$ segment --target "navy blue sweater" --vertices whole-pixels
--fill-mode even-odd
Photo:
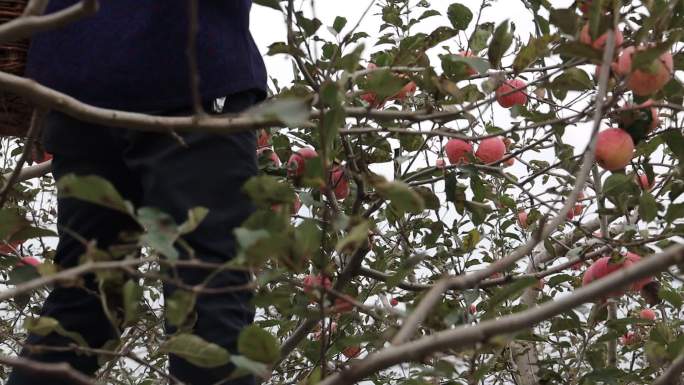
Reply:
[[[186,49],[188,30],[188,0],[100,0],[100,9],[97,14],[62,28],[33,36],[29,53],[26,76],[87,103],[103,107],[139,111],[155,111],[192,105]],[[249,14],[252,0],[199,0],[199,31],[197,37],[197,53],[200,81],[200,92],[204,101],[251,89],[266,91],[266,73],[262,59],[249,31]],[[75,4],[79,0],[50,0],[47,13]]]

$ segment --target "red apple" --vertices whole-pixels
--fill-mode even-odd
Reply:
[[[401,101],[405,100],[408,96],[410,96],[414,94],[417,88],[416,83],[412,81],[410,81],[400,89],[400,91],[389,99],[393,100],[397,100]]]
[[[352,346],[345,348],[342,352],[345,357],[349,359],[352,359],[358,357],[361,351],[361,350],[360,346],[356,345],[357,346]]]
[[[345,313],[349,312],[353,310],[354,306],[351,302],[343,298],[336,298],[334,302],[334,305],[333,312],[338,313]]]
[[[302,204],[298,194],[295,193],[295,197],[291,208],[291,215],[296,215],[299,211],[301,208]],[[278,212],[280,210],[281,206],[280,204],[274,204],[270,207],[274,212]]]
[[[301,209],[302,203],[298,194],[295,193],[295,198],[293,202],[292,211],[292,215],[296,215],[299,211]]]
[[[524,105],[527,103],[528,97],[524,90],[526,83],[519,79],[514,79],[512,80],[508,80],[496,90],[496,95],[497,101],[502,107],[507,108],[513,107],[515,105]],[[517,89],[521,89],[516,91],[510,92]]]
[[[304,293],[310,293],[316,289],[322,288],[328,289],[332,288],[332,282],[327,276],[323,276],[320,274],[316,276],[310,275],[305,276],[303,282]]]
[[[617,63],[616,72],[621,75],[627,77],[627,87],[637,95],[642,96],[650,95],[661,89],[665,84],[669,82],[673,74],[673,60],[671,52],[666,52],[649,64],[647,68],[632,71],[632,57],[635,52],[644,50],[648,47],[643,46],[638,48],[631,46],[622,51]]]
[[[594,49],[602,51],[604,49],[608,39],[608,35],[607,32],[599,36],[596,40],[592,40],[589,28],[588,22],[581,30],[580,35],[580,42],[584,44],[591,45]],[[622,45],[624,39],[622,34],[619,30],[615,30],[615,46],[616,48]]]
[[[583,212],[584,208],[584,206],[580,204],[576,204],[572,210],[574,215],[576,216],[580,216]]]
[[[292,154],[289,160],[287,165],[288,171],[288,176],[291,177],[296,178],[300,177],[304,174],[306,166],[306,162],[318,156],[317,152],[314,149],[306,147],[308,148],[303,148]]]
[[[502,159],[506,151],[506,147],[504,141],[499,137],[491,137],[493,138],[488,138],[481,141],[475,154],[475,156],[487,164],[491,163],[496,162]]]
[[[656,312],[649,308],[645,308],[641,310],[639,314],[642,319],[652,320],[652,321],[656,319]]]
[[[625,346],[634,344],[638,341],[638,337],[635,333],[630,331],[631,332],[627,332],[621,337],[620,338],[620,343]]]
[[[361,99],[368,103],[371,108],[379,109],[383,107],[385,103],[385,100],[381,100],[378,98],[376,93],[372,92],[367,92],[360,95]],[[374,63],[370,63],[366,66],[368,70],[373,70],[377,68],[377,67]]]
[[[583,267],[583,263],[584,262],[580,261],[571,266],[571,269],[575,271],[579,271]]]
[[[586,14],[589,10],[592,2],[591,0],[578,0],[579,9],[580,9],[582,13]]]
[[[257,144],[257,148],[267,147],[270,146],[270,139],[271,137],[269,131],[266,129],[259,129],[258,131]]]
[[[634,291],[639,291],[643,289],[647,285],[653,281],[653,277],[646,277],[632,283],[631,289]],[[642,257],[636,254],[631,252],[627,252],[625,256],[625,267],[638,263]]]
[[[574,217],[574,208],[571,208],[566,214],[567,221],[568,220],[572,220]]]
[[[42,263],[37,258],[30,256],[26,256],[21,258],[19,262],[16,263],[17,268],[18,267],[27,265],[34,266],[40,265]]]
[[[606,256],[607,257],[602,257],[593,262],[585,272],[582,281],[583,286],[585,286],[618,270],[624,267],[624,261],[613,262],[610,257]],[[607,294],[611,297],[618,297],[622,295],[623,291],[617,291]]]
[[[621,169],[628,165],[633,157],[634,149],[634,144],[630,134],[619,128],[609,128],[599,133],[596,146],[596,159],[600,166],[611,171]]]
[[[477,312],[477,306],[474,304],[470,304],[469,309],[469,313],[472,314],[476,314]]]
[[[471,144],[467,142],[460,139],[451,139],[446,142],[445,148],[445,152],[449,161],[451,165],[457,164],[466,163],[468,162],[468,158],[466,154],[472,154],[473,150]]]
[[[596,260],[586,271],[583,278],[583,285],[587,285],[596,280],[600,279],[621,269],[633,265],[641,260],[640,256],[631,252],[627,252],[624,258],[619,261],[613,261],[609,256],[602,257]],[[653,281],[653,277],[645,277],[631,284],[630,290],[639,291],[645,286]],[[622,295],[622,292],[614,292],[609,294],[609,296],[618,296]]]
[[[526,228],[530,225],[527,223],[528,215],[526,212],[522,211],[521,210],[518,214],[518,221],[520,225],[523,229],[528,229]]]
[[[268,157],[268,158],[272,164],[276,167],[280,167],[281,163],[280,159],[276,153],[269,147],[261,147],[257,149],[257,156],[259,160],[263,157]]]
[[[329,185],[333,190],[334,194],[337,199],[342,200],[346,198],[350,194],[349,182],[344,170],[341,166],[336,166],[331,170],[330,177]]]
[[[43,163],[53,159],[53,155],[52,154],[45,151],[44,150],[41,154],[34,156],[33,160],[37,163]]]
[[[393,307],[396,307],[397,306],[399,302],[396,298],[392,298],[390,301],[390,305]]]
[[[655,180],[651,181],[649,181],[647,174],[645,174],[639,173],[637,178],[635,175],[635,177],[638,183],[643,190],[649,191],[653,188],[655,184]]]
[[[5,254],[13,254],[15,251],[17,249],[22,245],[23,241],[13,241],[15,242],[4,243],[0,243],[0,253]]]
[[[460,51],[458,55],[464,57],[475,57],[471,51],[467,50],[465,51]],[[478,71],[473,68],[469,66],[467,66],[468,68],[467,72],[469,76],[473,76],[478,74]]]

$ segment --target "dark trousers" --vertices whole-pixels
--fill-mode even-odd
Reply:
[[[46,148],[54,153],[53,174],[56,180],[67,174],[98,175],[110,181],[123,196],[137,207],[155,207],[171,215],[179,225],[186,220],[188,208],[203,206],[209,209],[209,214],[195,231],[183,237],[201,260],[216,263],[224,262],[235,255],[235,240],[231,232],[254,211],[251,202],[241,191],[242,184],[257,172],[255,134],[251,132],[230,135],[182,134],[186,147],[171,136],[95,126],[78,122],[60,113],[51,113],[46,120]],[[83,240],[95,240],[99,249],[106,251],[110,246],[121,244],[121,233],[141,230],[130,217],[116,211],[75,199],[61,197],[58,201],[59,242],[54,260],[62,269],[76,266],[85,250]],[[100,348],[109,340],[116,339],[117,335],[102,307],[94,277],[87,276],[85,288],[56,286],[50,293],[40,315],[57,319],[65,330],[79,333],[92,348]],[[253,321],[254,312],[250,304],[251,292],[247,291],[200,295],[195,304],[196,319],[191,332],[236,354],[237,336],[242,328]],[[212,369],[199,368],[178,357],[171,355],[169,373],[187,384],[212,384],[227,377],[234,368],[229,366]],[[44,362],[66,362],[85,374],[91,375],[99,368],[96,356],[69,352],[33,352],[25,347],[22,356]],[[22,370],[14,370],[7,385],[69,384],[58,379],[42,377]],[[247,273],[231,271],[219,274],[211,280],[210,287],[242,286],[250,281]],[[211,271],[205,269],[177,268],[172,274],[189,285],[201,283]],[[255,103],[256,95],[249,93],[228,97],[223,112],[238,112]],[[28,345],[67,346],[73,341],[54,333],[43,337],[32,333],[26,341]],[[254,378],[243,377],[225,384],[254,384]],[[177,288],[165,283],[163,292],[167,297]],[[168,111],[167,115],[183,115],[191,113],[187,110]],[[183,247],[177,247],[184,259]],[[167,324],[167,332],[175,331]]]

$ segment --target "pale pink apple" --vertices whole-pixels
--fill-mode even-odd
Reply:
[[[669,82],[673,75],[673,58],[671,52],[666,52],[654,60],[645,69],[640,69],[632,70],[632,58],[635,53],[646,49],[648,47],[642,46],[638,48],[631,46],[623,50],[615,67],[617,73],[627,78],[627,87],[637,95],[642,96],[650,95],[660,90],[663,86]]]
[[[449,161],[451,165],[456,164],[467,163],[468,159],[467,154],[472,154],[473,150],[472,145],[469,143],[460,139],[449,139],[445,146],[445,152]]]
[[[491,137],[493,138],[488,138],[481,141],[475,154],[476,157],[486,164],[496,162],[502,159],[506,151],[506,146],[504,142],[501,137]]]
[[[605,47],[608,39],[608,33],[606,32],[600,35],[596,40],[592,40],[589,28],[588,22],[580,31],[580,41],[584,44],[591,45],[594,49],[602,51]],[[624,38],[622,34],[619,30],[614,30],[615,38],[615,46],[616,48],[622,45]]]
[[[634,144],[630,134],[619,128],[610,128],[599,132],[596,147],[596,159],[600,166],[607,170],[613,171],[623,168],[628,165],[633,157],[634,151]]]
[[[496,91],[496,97],[497,101],[502,107],[507,108],[513,107],[515,105],[524,105],[527,103],[528,97],[524,89],[527,84],[523,80],[517,79],[512,79],[504,82]]]

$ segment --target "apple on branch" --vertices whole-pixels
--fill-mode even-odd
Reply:
[[[523,80],[517,79],[510,80],[506,80],[496,91],[496,99],[499,104],[500,105],[505,108],[510,108],[516,105],[524,105],[528,102],[528,97],[524,90],[527,85]]]

